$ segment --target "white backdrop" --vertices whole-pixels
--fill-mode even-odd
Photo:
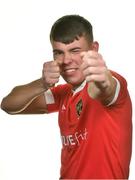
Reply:
[[[27,83],[42,76],[41,75],[43,61],[52,60],[52,52],[49,40],[49,35],[50,29],[55,20],[64,15],[69,14],[80,14],[89,20],[93,24],[95,40],[99,41],[100,47],[100,52],[103,56],[109,68],[118,72],[124,76],[128,81],[128,86],[134,106],[135,102],[135,97],[133,93],[135,92],[135,84],[133,83],[135,54],[134,55],[135,29],[135,23],[134,19],[135,15],[133,0],[101,0],[103,1],[97,0],[51,0],[47,1],[43,0],[0,0],[0,101],[14,86]],[[51,180],[59,178],[60,158],[60,154],[61,146],[59,130],[57,123],[57,114],[45,115],[19,115],[11,116],[0,110],[0,180]],[[135,143],[133,137],[133,149],[130,174],[130,180],[133,180],[135,176],[134,165],[135,167]]]

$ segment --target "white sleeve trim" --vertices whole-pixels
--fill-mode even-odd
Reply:
[[[115,103],[118,97],[120,90],[120,83],[117,78],[116,79],[113,75],[113,77],[116,81],[117,85],[116,83],[116,88],[114,97],[113,100],[106,106],[109,106]]]
[[[54,104],[55,102],[53,94],[51,90],[50,89],[48,90],[44,93],[46,102],[46,104]]]

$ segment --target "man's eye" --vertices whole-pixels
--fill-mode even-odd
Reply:
[[[80,50],[79,49],[76,49],[72,50],[72,53],[80,53]]]
[[[62,54],[63,53],[59,51],[57,52],[52,53],[55,55],[53,56],[57,56]]]

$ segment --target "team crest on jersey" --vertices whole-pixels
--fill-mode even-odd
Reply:
[[[76,105],[77,116],[78,115],[80,117],[82,110],[83,106],[83,102],[81,98]]]

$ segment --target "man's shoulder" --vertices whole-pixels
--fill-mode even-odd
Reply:
[[[72,86],[69,84],[60,84],[52,88],[51,89],[52,93],[59,94],[67,94],[67,93],[72,91]]]
[[[114,77],[121,83],[125,85],[127,85],[127,82],[125,77],[117,72],[116,72],[112,70],[109,71],[111,72],[113,77]]]
[[[72,88],[73,87],[69,84],[68,83],[64,84],[59,84],[53,88],[57,89],[60,89],[71,90]]]

